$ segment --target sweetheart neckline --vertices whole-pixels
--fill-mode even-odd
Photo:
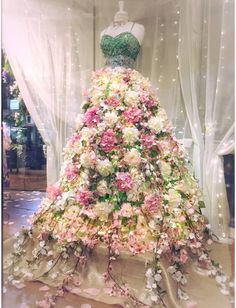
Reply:
[[[114,38],[114,39],[122,34],[127,34],[127,33],[133,36],[136,40],[140,47],[141,47],[141,46],[138,40],[131,32],[127,31],[123,32],[122,32],[117,35],[113,36],[108,34],[103,34],[102,38],[105,36],[110,36],[108,37]]]

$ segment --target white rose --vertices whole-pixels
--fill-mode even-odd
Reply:
[[[166,162],[165,161],[161,161],[159,164],[159,165],[161,172],[161,173],[164,178],[168,178],[169,177],[171,172],[171,168],[170,164],[169,164]]]
[[[132,149],[126,153],[124,159],[125,162],[129,165],[133,167],[137,167],[140,163],[141,161],[141,157],[139,152],[135,149]]]
[[[138,139],[139,133],[138,129],[134,127],[127,127],[123,129],[123,137],[125,142],[128,143],[132,144]]]
[[[110,112],[106,112],[105,117],[104,115],[104,120],[106,124],[110,127],[113,127],[116,123],[118,121],[118,117],[116,112],[114,111]]]
[[[148,124],[149,128],[153,130],[157,133],[158,133],[163,129],[164,125],[164,122],[163,124],[164,120],[160,117],[154,117],[154,116],[150,118],[148,122]]]
[[[82,154],[80,157],[80,161],[83,167],[84,166],[86,168],[91,168],[95,166],[96,162],[96,155],[92,150],[91,152],[87,152]]]
[[[168,197],[169,205],[172,207],[178,207],[180,204],[182,199],[180,194],[174,189],[169,189],[168,193]]]
[[[109,193],[109,190],[107,186],[107,182],[105,180],[101,180],[98,184],[97,187],[97,191],[101,197],[102,196],[103,196]]]
[[[111,173],[113,169],[112,164],[108,159],[104,159],[106,160],[99,160],[97,165],[97,169],[99,173],[103,176],[107,176]]]
[[[94,213],[102,220],[108,220],[108,216],[112,211],[114,207],[115,206],[113,206],[107,202],[100,202],[96,204],[95,205],[93,208]]]
[[[80,114],[76,117],[75,122],[76,130],[80,130],[82,127],[84,123],[84,114]]]
[[[82,127],[81,133],[81,137],[82,139],[87,141],[88,140],[93,136],[96,134],[97,130],[94,128],[90,128],[84,127],[83,129]]]
[[[126,91],[125,96],[125,100],[124,100],[126,104],[133,106],[138,104],[139,100],[139,94],[138,94],[139,92],[131,90],[127,90],[129,91]]]

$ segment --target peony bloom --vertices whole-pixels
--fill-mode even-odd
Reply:
[[[93,202],[93,197],[92,192],[85,190],[81,190],[76,196],[76,198],[79,202],[81,205],[86,206],[87,206]]]
[[[124,160],[126,164],[133,167],[137,167],[140,163],[141,162],[141,158],[140,154],[137,149],[132,148],[134,149],[132,149],[125,154]]]
[[[86,168],[93,168],[96,164],[97,159],[96,157],[96,153],[95,155],[94,151],[90,151],[92,152],[87,152],[82,154],[80,157],[80,159],[81,165],[85,167]]]
[[[150,149],[154,147],[157,143],[155,135],[151,134],[142,134],[141,137],[141,142],[144,148]]]
[[[141,101],[145,106],[150,108],[151,107],[155,106],[157,103],[154,99],[149,97],[149,93],[147,92],[148,93],[144,93],[141,97],[140,99]]]
[[[125,172],[118,172],[116,176],[116,184],[119,191],[127,192],[131,189],[133,185],[133,181],[129,173]]]
[[[142,117],[142,110],[136,107],[132,107],[130,108],[123,113],[124,116],[127,122],[130,123],[134,124],[140,121]]]
[[[107,125],[111,127],[113,127],[116,123],[118,120],[117,112],[113,111],[111,112],[106,112],[105,117],[104,115],[104,120]]]
[[[133,144],[138,140],[139,132],[139,130],[137,128],[133,127],[127,127],[123,129],[123,136],[124,142],[128,143]]]
[[[148,122],[148,125],[150,129],[155,131],[157,133],[161,132],[161,131],[164,127],[164,122],[163,124],[164,120],[160,117],[151,117]]]
[[[160,209],[161,205],[161,197],[155,194],[153,194],[145,196],[144,203],[142,206],[142,209],[149,213],[155,213]]]
[[[93,107],[89,108],[86,112],[84,116],[84,121],[87,126],[92,127],[96,127],[98,123],[99,123],[101,119],[100,120],[99,109],[96,107]]]
[[[97,164],[97,169],[99,173],[103,176],[108,176],[113,170],[112,163],[108,160],[110,159],[106,159],[104,160],[99,160]]]
[[[106,152],[111,152],[115,147],[115,145],[117,141],[115,133],[112,129],[108,129],[107,131],[103,133],[100,144],[101,148]]]

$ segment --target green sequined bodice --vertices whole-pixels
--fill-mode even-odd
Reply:
[[[106,65],[117,66],[133,67],[134,62],[136,59],[140,50],[140,45],[136,37],[132,33],[128,32],[123,32],[118,35],[114,37],[106,34],[103,35],[101,41],[100,45],[103,53],[106,59]]]

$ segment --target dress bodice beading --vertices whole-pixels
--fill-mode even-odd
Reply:
[[[103,53],[106,59],[106,65],[114,67],[119,66],[128,67],[132,68],[140,50],[140,45],[136,37],[130,32],[123,32],[114,37],[110,35],[106,34],[103,35],[101,41],[100,45]]]

